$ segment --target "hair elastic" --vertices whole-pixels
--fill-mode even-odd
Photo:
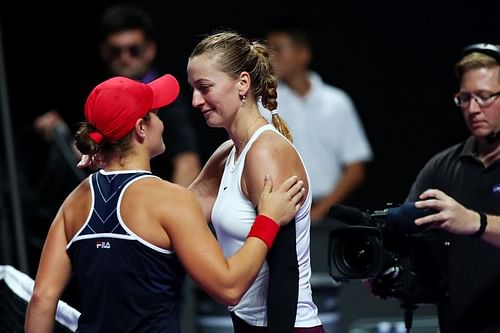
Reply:
[[[100,132],[96,131],[94,131],[89,133],[89,136],[93,142],[94,141],[96,144],[100,144],[103,138],[103,136]]]

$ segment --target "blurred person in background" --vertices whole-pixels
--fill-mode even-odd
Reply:
[[[278,88],[278,110],[289,126],[294,136],[294,143],[303,157],[310,176],[313,201],[311,216],[313,223],[318,223],[326,217],[331,206],[345,201],[365,181],[366,165],[372,158],[372,151],[353,101],[346,92],[323,81],[318,73],[310,69],[313,54],[311,32],[306,22],[295,18],[287,18],[275,22],[267,29],[265,39],[274,56],[273,62],[279,79]]]
[[[316,287],[323,292],[327,288],[331,307],[319,310],[335,314],[328,323],[324,322],[327,332],[338,332],[337,319],[341,305],[338,301],[338,285],[328,275],[328,235],[333,222],[328,216],[331,205],[345,202],[361,185],[365,179],[367,164],[372,158],[372,150],[351,97],[341,89],[325,82],[317,72],[310,68],[313,57],[313,41],[311,27],[303,18],[287,17],[273,21],[266,30],[264,38],[272,53],[278,81],[278,110],[293,134],[293,143],[301,154],[309,174],[312,197],[311,220],[311,257],[313,292]],[[268,118],[268,113],[262,112]]]
[[[155,65],[155,61],[157,53],[157,46],[152,18],[141,8],[135,5],[127,4],[119,4],[107,8],[103,14],[101,20],[102,39],[101,44],[101,57],[106,64],[111,75],[123,76],[147,83],[159,76]],[[201,163],[198,151],[198,139],[190,117],[193,110],[182,93],[168,108],[168,112],[160,112],[159,114],[165,125],[164,140],[167,145],[165,153],[152,160],[152,172],[163,178],[184,186],[189,185],[199,173],[201,167]]]

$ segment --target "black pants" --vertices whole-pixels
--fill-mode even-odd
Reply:
[[[267,333],[267,327],[259,327],[250,325],[237,316],[231,311],[231,317],[233,325],[234,331],[236,333]],[[293,333],[326,333],[322,325],[309,328],[295,328]]]

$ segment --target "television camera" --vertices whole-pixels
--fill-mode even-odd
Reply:
[[[388,205],[386,209],[371,211],[362,211],[353,207],[338,205],[331,206],[329,214],[336,220],[336,227],[329,232],[328,257],[329,275],[337,281],[346,282],[355,279],[365,280],[370,286],[372,293],[382,298],[394,298],[399,300],[402,307],[405,311],[405,321],[408,329],[411,325],[412,311],[417,308],[417,304],[436,304],[444,297],[446,288],[443,267],[447,244],[437,237],[436,230],[427,230],[429,225],[418,226],[413,222],[417,218],[431,214],[433,210],[416,208],[413,201],[398,206]]]

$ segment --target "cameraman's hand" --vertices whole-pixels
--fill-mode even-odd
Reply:
[[[431,209],[437,211],[437,213],[416,219],[414,224],[419,225],[430,224],[428,228],[440,228],[459,235],[468,235],[472,234],[478,230],[480,225],[480,217],[478,213],[468,209],[463,206],[442,191],[435,189],[430,189],[423,192],[419,197],[420,201],[415,202],[415,207]]]

